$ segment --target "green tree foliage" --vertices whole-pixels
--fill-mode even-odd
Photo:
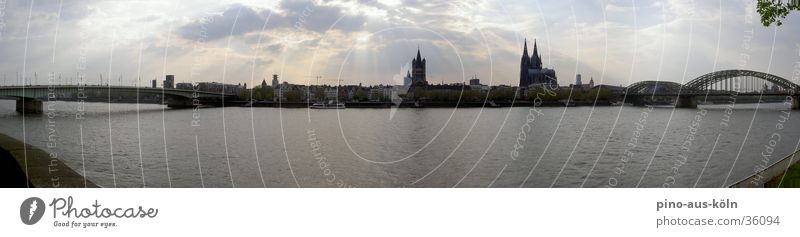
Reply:
[[[366,91],[362,89],[358,89],[355,93],[353,97],[354,100],[359,101],[364,101],[368,100],[368,95]]]
[[[264,90],[264,94],[262,94],[262,99],[265,100],[273,100],[274,94],[274,90],[276,89],[269,87],[265,87],[268,88]]]
[[[528,100],[533,101],[538,97],[540,101],[557,101],[565,98],[569,95],[569,91],[562,91],[557,88],[544,88],[538,87],[531,89],[528,93]]]
[[[464,90],[461,94],[461,99],[462,101],[471,102],[477,102],[481,101],[485,98],[484,94],[477,90]]]
[[[510,101],[514,99],[515,91],[514,89],[510,88],[494,88],[489,91],[489,100],[496,101]]]
[[[800,5],[796,0],[792,2],[787,1],[765,0],[757,0],[757,11],[761,16],[761,21],[764,26],[769,26],[774,22],[777,26],[781,26],[782,24],[781,20],[785,18],[790,12],[795,11],[800,11]]]
[[[326,95],[324,89],[325,88],[317,87],[314,91],[314,96],[313,98],[318,101],[322,101],[326,99]]]
[[[301,101],[303,96],[302,92],[299,90],[289,90],[283,93],[287,101],[295,102],[296,101]]]
[[[268,90],[270,90],[272,89],[267,86],[266,80],[262,80],[262,82],[259,89],[262,98],[259,99],[264,99],[263,97],[267,95],[268,94]]]
[[[272,100],[273,96],[273,89],[267,86],[266,87],[260,86],[256,86],[255,88],[242,90],[239,95],[241,99],[246,100],[251,100],[249,99],[258,100]]]
[[[516,92],[514,88],[509,88],[497,87],[491,89],[487,94],[479,90],[466,90],[462,91],[456,90],[428,90],[418,89],[413,92],[413,99],[418,100],[431,101],[454,102],[458,101],[465,102],[481,102],[486,98],[492,101],[510,101],[514,99]],[[595,100],[602,101],[608,101],[613,100],[615,96],[611,90],[605,88],[581,89],[574,89],[548,88],[536,87],[527,92],[527,97],[522,97],[521,100],[538,101],[558,101],[570,98],[575,101],[591,102]]]
[[[595,100],[601,101],[613,99],[614,96],[611,90],[605,89],[600,89],[596,88],[592,89],[572,89],[571,94],[570,93],[570,89],[555,89],[535,88],[528,92],[528,97],[527,99],[532,101],[539,97],[539,100],[544,101],[557,101],[570,98],[574,101],[579,101],[590,102]]]
[[[240,98],[244,100],[249,100],[251,98],[252,94],[252,90],[248,89],[245,89],[240,92],[239,97]]]

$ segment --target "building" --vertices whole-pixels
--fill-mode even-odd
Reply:
[[[552,69],[542,67],[542,62],[541,55],[539,54],[536,42],[534,44],[533,55],[529,57],[527,47],[527,41],[525,41],[520,67],[520,76],[519,85],[520,87],[539,86],[547,85],[553,87],[557,87],[558,83],[555,71]]]
[[[152,88],[157,88],[157,80],[155,79],[151,81],[152,83]]]
[[[375,102],[380,101],[384,99],[384,92],[382,88],[376,86],[374,87],[369,88],[368,95],[368,100],[371,101]]]
[[[290,84],[289,86],[288,82],[283,82],[283,84],[276,84],[278,85],[273,87],[274,93],[273,100],[277,102],[278,101],[285,101],[286,99],[285,93],[290,89]],[[273,75],[273,83],[274,85],[277,81],[277,75]]]
[[[469,85],[472,86],[477,86],[481,85],[480,82],[480,78],[479,80],[475,74],[469,81]]]
[[[193,90],[193,84],[191,83],[177,83],[175,87],[177,88],[175,89],[189,90]]]
[[[594,84],[593,77],[591,78],[588,84],[582,84],[581,75],[579,74],[576,75],[576,80],[575,84],[571,84],[570,87],[576,89],[583,89],[588,90],[594,88]]]
[[[339,91],[340,90],[336,87],[326,87],[324,91],[325,97],[325,99],[330,100],[334,100],[338,99]]]
[[[174,79],[174,75],[166,75],[166,77],[163,83],[163,88],[167,89],[171,89],[175,88]]]
[[[273,74],[272,85],[273,88],[277,88],[280,84],[278,79],[278,75],[277,74]]]
[[[380,101],[390,101],[392,97],[392,93],[394,89],[392,86],[389,86],[380,85],[376,86],[372,86],[369,88],[368,95],[368,100],[371,101],[375,102]]]
[[[239,94],[243,89],[242,85],[230,84],[226,84],[215,82],[199,82],[192,86],[197,88],[198,91],[218,93],[233,94]]]
[[[416,58],[412,59],[412,67],[410,75],[411,75],[411,82],[412,86],[424,86],[428,84],[426,77],[426,59],[421,57],[420,49],[417,53]]]
[[[412,82],[412,78],[410,72],[410,70],[404,78],[403,86],[406,88],[409,88],[411,86]]]

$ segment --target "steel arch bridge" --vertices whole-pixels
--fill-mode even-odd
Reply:
[[[759,91],[763,90],[763,85],[770,84],[774,86],[766,88],[769,90],[774,88],[777,91],[785,91],[791,93],[799,91],[800,86],[788,80],[778,76],[762,72],[747,70],[724,70],[706,74],[698,77],[690,81],[683,86],[691,92],[700,91],[712,90],[735,91],[743,88],[749,91]]]
[[[682,86],[681,84],[675,82],[665,81],[641,81],[633,84],[627,87],[627,93],[632,94],[651,94],[655,92],[667,92],[671,94],[679,91]]]
[[[747,70],[723,70],[705,74],[691,80],[683,85],[675,82],[665,81],[642,81],[629,85],[626,93],[635,95],[639,94],[662,95],[677,95],[708,94],[738,92],[736,94],[767,94],[771,95],[778,94],[786,95],[800,92],[800,86],[788,80],[778,76],[762,72]]]
[[[627,87],[626,95],[632,103],[640,105],[649,104],[673,104],[677,107],[688,108],[696,108],[698,103],[697,97],[705,95],[706,100],[710,96],[736,96],[759,97],[759,101],[762,96],[791,96],[792,109],[800,109],[800,86],[784,78],[771,74],[749,70],[723,70],[705,74],[691,80],[685,84],[666,81],[643,81],[634,83]]]

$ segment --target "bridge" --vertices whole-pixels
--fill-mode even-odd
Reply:
[[[0,99],[16,99],[16,110],[21,113],[42,113],[44,101],[82,101],[115,103],[113,102],[148,103],[165,104],[171,108],[188,108],[201,105],[221,105],[226,100],[238,100],[238,95],[190,90],[117,86],[77,85],[38,85],[34,86],[10,86],[0,87]]]
[[[714,98],[725,97],[782,98],[786,100],[791,97],[792,109],[800,109],[800,86],[788,80],[778,76],[766,73],[748,70],[722,70],[697,77],[683,85],[678,83],[665,81],[641,81],[628,86],[626,92],[626,100],[636,105],[667,103],[671,103],[680,108],[696,108],[699,103],[709,103],[709,97]],[[703,101],[699,101],[702,96]]]

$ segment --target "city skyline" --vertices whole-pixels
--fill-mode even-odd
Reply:
[[[92,233],[133,235],[228,234],[359,236],[525,236],[539,233],[640,235],[682,233],[740,236],[751,230],[780,234],[797,232],[792,200],[800,186],[800,21],[800,0],[431,0],[146,0],[16,1],[0,0],[0,153],[0,188],[7,192],[2,203],[4,233],[78,235]],[[336,215],[328,220],[307,219],[325,214]]]
[[[140,85],[148,85],[150,79],[174,74],[177,82],[195,82],[210,81],[255,85],[275,74],[292,84],[316,84],[317,76],[323,78],[318,84],[362,84],[367,85],[390,84],[418,46],[429,62],[428,79],[431,83],[465,83],[475,74],[486,85],[516,85],[519,77],[519,53],[526,39],[537,39],[544,64],[555,70],[565,84],[576,74],[594,78],[597,84],[624,85],[643,80],[687,81],[706,72],[727,69],[747,69],[767,72],[790,79],[799,47],[792,37],[800,32],[794,27],[762,27],[752,1],[730,1],[715,3],[682,1],[588,2],[576,3],[557,1],[491,1],[435,3],[421,3],[413,1],[378,1],[361,3],[345,1],[319,2],[211,2],[195,4],[150,1],[136,2],[90,1],[61,5],[57,2],[6,2],[0,51],[7,56],[0,60],[0,69],[10,84],[17,72],[32,77],[37,72],[41,83],[49,71],[73,76],[78,70],[76,65],[84,59],[89,66],[82,70],[90,83],[96,81],[99,74],[116,79],[122,75],[121,84],[133,84],[138,76]],[[797,24],[800,18],[793,13],[783,21],[789,26]]]

